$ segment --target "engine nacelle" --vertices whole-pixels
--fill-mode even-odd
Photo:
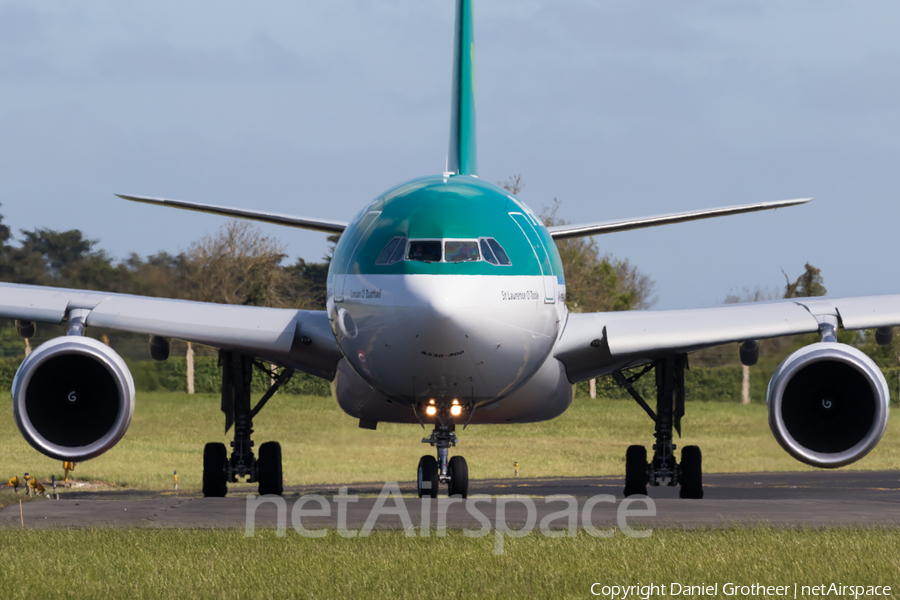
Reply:
[[[66,336],[48,341],[36,348],[19,367],[12,386],[14,416],[19,429],[27,441],[41,453],[59,460],[80,461],[95,457],[110,449],[123,437],[130,423],[134,410],[135,389],[131,374],[121,357],[105,344],[88,337]]]
[[[802,463],[825,468],[835,468],[857,461],[876,446],[886,429],[889,409],[889,391],[884,376],[871,359],[862,352],[848,345],[831,342],[820,342],[802,348],[785,359],[774,373],[769,383],[767,399],[769,422],[773,434],[783,448]]]

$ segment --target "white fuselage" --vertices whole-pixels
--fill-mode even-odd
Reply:
[[[340,407],[353,416],[372,421],[416,422],[417,418],[411,407],[431,399],[448,402],[452,399],[477,408],[471,422],[539,421],[557,416],[570,404],[572,391],[559,364],[550,354],[566,316],[564,286],[553,281],[555,292],[551,301],[544,292],[549,283],[541,276],[422,275],[418,274],[378,275],[346,275],[342,297],[329,297],[329,310],[335,335],[346,358],[340,363],[334,387]]]

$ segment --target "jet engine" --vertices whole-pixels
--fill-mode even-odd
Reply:
[[[135,392],[132,376],[122,358],[105,344],[91,338],[78,336],[66,336],[51,340],[37,347],[18,368],[12,387],[14,417],[19,429],[27,441],[40,452],[53,458],[66,461],[81,461],[98,456],[115,445],[127,430],[133,415]]]
[[[889,406],[889,391],[883,374],[870,358],[856,348],[835,342],[820,342],[805,347],[792,354],[781,363],[770,380],[767,397],[769,423],[774,436],[786,451],[801,462],[823,468],[836,468],[859,460],[876,446],[886,429]]]

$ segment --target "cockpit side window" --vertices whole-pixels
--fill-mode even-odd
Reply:
[[[445,242],[445,261],[453,263],[458,262],[478,261],[480,259],[477,241],[470,241],[452,240]]]
[[[483,237],[480,241],[480,246],[483,259],[487,262],[498,266],[499,262],[491,249],[487,239]]]
[[[413,240],[409,245],[407,256],[407,260],[427,262],[441,262],[442,256],[442,244],[440,240]]]
[[[497,241],[493,238],[488,238],[487,240],[497,260],[497,264],[507,266],[512,264],[508,256],[504,250]]]
[[[403,237],[400,242],[397,246],[390,258],[389,264],[393,264],[402,260],[403,260],[406,253],[407,238]]]
[[[406,238],[402,237],[395,237],[386,245],[376,260],[376,264],[382,265],[385,264],[392,264],[402,259],[403,253],[405,249]],[[399,254],[398,258],[394,257]]]

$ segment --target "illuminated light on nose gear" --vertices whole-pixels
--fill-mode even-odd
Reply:
[[[428,416],[434,416],[437,412],[436,406],[430,405],[426,407],[426,411],[425,411]]]
[[[429,402],[430,405],[434,405],[435,404],[435,400],[434,399],[430,399]]]
[[[452,402],[453,405],[458,405],[459,403],[458,399],[453,399]]]
[[[462,407],[457,404],[456,404],[452,406],[451,405],[450,412],[452,416],[458,416],[460,415],[462,411]]]

